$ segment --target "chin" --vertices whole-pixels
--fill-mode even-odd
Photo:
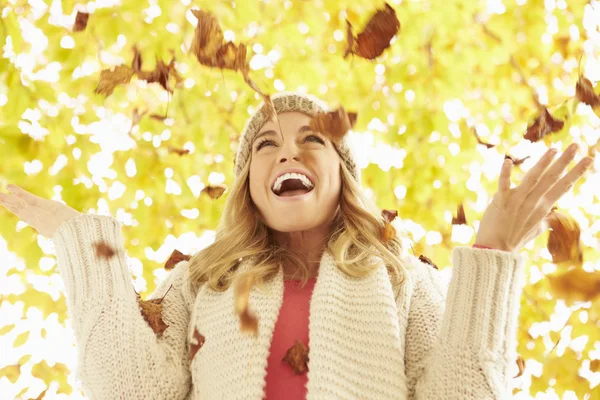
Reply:
[[[275,221],[267,221],[267,226],[271,229],[275,231],[285,233],[307,231],[318,228],[322,223],[321,221],[315,221],[314,218],[298,218],[287,216],[279,220]]]

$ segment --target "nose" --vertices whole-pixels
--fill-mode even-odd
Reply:
[[[300,150],[296,144],[292,141],[286,141],[282,147],[281,145],[280,155],[278,156],[279,160],[279,163],[283,163],[288,161],[288,160],[292,159],[296,161],[300,161]]]

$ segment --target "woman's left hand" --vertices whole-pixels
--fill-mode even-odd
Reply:
[[[553,149],[548,150],[538,163],[526,173],[521,184],[514,188],[510,188],[510,178],[512,167],[512,163],[508,158],[503,164],[499,180],[499,188],[492,201],[484,213],[476,237],[475,244],[487,246],[500,250],[512,252],[520,250],[525,244],[534,239],[547,229],[546,217],[556,202],[573,187],[576,181],[580,179],[593,162],[593,157],[584,157],[577,165],[561,178],[562,173],[577,153],[579,145],[571,144],[558,160],[552,163],[557,151]]]

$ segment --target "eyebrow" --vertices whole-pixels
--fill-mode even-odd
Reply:
[[[254,139],[253,144],[260,138],[264,136],[278,135],[277,134],[277,132],[273,130],[266,130],[268,131],[264,131],[257,135]],[[308,131],[312,131],[312,129],[307,125],[303,125],[298,129],[297,133],[302,133]]]

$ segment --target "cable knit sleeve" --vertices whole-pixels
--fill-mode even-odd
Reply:
[[[83,214],[63,223],[52,237],[54,244],[60,273],[64,282],[67,304],[78,349],[78,363],[75,376],[81,381],[86,396],[91,399],[184,399],[191,387],[191,374],[189,368],[187,335],[190,318],[190,310],[195,298],[188,277],[188,261],[180,261],[149,298],[161,298],[172,287],[163,300],[163,319],[168,326],[159,339],[141,314],[127,264],[120,223],[112,217],[88,214]],[[97,258],[93,244],[102,241],[117,252],[110,258]]]
[[[509,370],[517,358],[516,345],[518,315],[523,284],[523,261],[520,255],[502,251],[464,247],[456,247],[452,253],[454,271],[446,294],[435,269],[413,257],[410,273],[414,283],[410,305],[407,331],[405,361],[409,392],[409,399],[419,400],[432,399],[442,400],[489,399],[510,399],[510,381]]]

